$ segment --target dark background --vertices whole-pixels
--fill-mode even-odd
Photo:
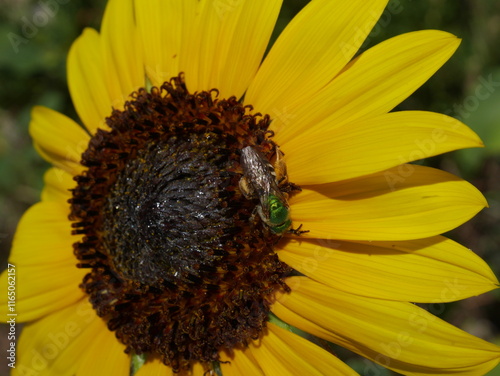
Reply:
[[[490,205],[472,220],[447,235],[472,249],[490,264],[496,275],[500,276],[500,92],[496,87],[487,99],[479,99],[474,93],[484,79],[500,83],[500,0],[393,0],[365,44],[364,49],[390,37],[406,32],[424,29],[438,29],[450,32],[463,39],[461,46],[449,62],[421,88],[396,109],[429,110],[448,114],[460,118],[481,136],[487,148],[458,151],[419,162],[449,171],[470,181],[484,193]],[[66,85],[66,56],[71,44],[86,26],[99,28],[105,1],[91,0],[60,0],[59,9],[40,27],[29,35],[23,35],[23,29],[40,7],[40,0],[0,0],[0,270],[5,268],[14,232],[19,218],[28,207],[39,200],[43,173],[49,166],[37,154],[32,147],[28,129],[31,108],[35,105],[44,105],[77,119]],[[473,334],[500,345],[500,294],[498,290],[481,296],[449,304],[439,316]],[[289,21],[308,1],[304,0],[286,0],[272,40]],[[335,353],[361,373],[365,366],[358,358],[335,348]],[[16,47],[11,44],[12,32],[28,41]],[[0,343],[6,342],[5,326],[0,329]],[[8,373],[2,354],[0,375]],[[495,376],[500,375],[500,366],[488,374]]]

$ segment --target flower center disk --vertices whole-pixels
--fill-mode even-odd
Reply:
[[[154,354],[176,370],[189,367],[193,361],[208,362],[219,360],[218,352],[245,345],[252,339],[258,338],[264,327],[274,295],[279,290],[287,290],[284,280],[291,269],[279,260],[272,248],[280,237],[268,230],[255,214],[256,201],[245,198],[238,187],[242,176],[241,149],[247,146],[257,147],[268,159],[273,154],[273,143],[266,139],[269,117],[251,113],[251,106],[242,106],[235,98],[218,99],[216,90],[189,94],[180,75],[149,93],[142,89],[135,93],[122,111],[116,110],[106,119],[109,129],[96,131],[81,159],[87,170],[75,178],[78,184],[70,201],[74,233],[84,235],[74,246],[80,267],[91,269],[81,284],[98,315],[107,320],[108,326],[127,347],[126,352]]]

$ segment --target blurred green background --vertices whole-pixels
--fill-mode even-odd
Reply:
[[[500,0],[392,0],[362,49],[401,33],[424,29],[438,29],[450,32],[463,39],[460,49],[443,68],[397,109],[429,110],[448,114],[461,119],[480,135],[487,148],[459,151],[420,162],[454,173],[470,181],[484,193],[490,206],[469,222],[447,235],[472,249],[490,264],[496,275],[500,276],[500,32]],[[65,62],[67,53],[72,43],[85,27],[99,28],[105,1],[91,0],[59,0],[59,8],[36,31],[26,26],[45,0],[0,0],[0,260],[1,270],[5,267],[16,225],[23,212],[39,199],[43,174],[48,166],[36,153],[32,147],[28,129],[31,108],[35,105],[44,105],[77,119],[67,88]],[[500,345],[500,292],[496,292],[446,305],[439,316],[471,333]],[[309,1],[303,0],[285,0],[278,24],[273,35],[273,40],[288,22]],[[335,353],[363,374],[366,364],[361,360],[336,348]],[[500,366],[488,374],[500,376]],[[390,375],[377,368],[377,375]],[[0,375],[9,372],[4,368],[0,368]],[[1,342],[7,336],[1,332]],[[482,95],[477,95],[475,90],[481,90]]]

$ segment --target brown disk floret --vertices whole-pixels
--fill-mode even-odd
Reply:
[[[75,178],[78,184],[70,201],[74,233],[83,235],[82,240],[73,245],[80,268],[90,268],[81,285],[97,313],[107,321],[108,326],[127,347],[127,352],[148,353],[158,356],[175,370],[189,367],[193,361],[208,362],[219,360],[218,352],[246,345],[250,339],[259,337],[265,325],[275,292],[286,287],[284,279],[291,269],[273,253],[273,246],[280,237],[270,233],[254,214],[256,202],[244,198],[237,186],[241,177],[240,152],[244,146],[255,146],[269,157],[273,151],[272,143],[266,140],[269,117],[251,113],[251,106],[243,106],[234,98],[218,99],[216,91],[189,94],[181,76],[148,93],[144,88],[135,93],[122,112],[116,109],[106,121],[109,129],[96,131],[81,159],[86,171]]]

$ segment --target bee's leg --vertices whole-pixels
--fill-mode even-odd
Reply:
[[[264,213],[261,205],[259,205],[261,204],[257,205],[255,209],[259,216],[261,218],[262,222],[268,225],[269,225],[269,219],[267,218],[266,217]]]
[[[275,160],[274,168],[276,175],[278,186],[283,193],[297,192],[302,190],[299,186],[295,184],[288,181],[288,177],[286,165],[283,159],[284,153],[280,151],[276,145],[276,162]]]
[[[252,213],[249,220],[251,222],[249,223],[255,224],[258,212],[257,214],[257,207],[259,206],[256,206],[252,212]]]
[[[250,200],[254,198],[255,198],[255,193],[251,186],[246,178],[247,177],[242,177],[239,181],[239,187],[241,192],[245,198]]]
[[[287,231],[290,233],[293,233],[295,235],[300,236],[301,234],[311,232],[308,230],[301,230],[302,226],[302,224],[301,224],[295,229],[291,228]]]
[[[263,214],[260,205],[256,205],[253,210],[251,215],[249,219],[249,223],[250,223],[252,228],[257,225],[259,221],[258,220],[259,216],[262,219]]]
[[[270,140],[274,147],[274,151],[276,158],[274,164],[272,165],[268,162],[270,167],[272,167],[272,173],[276,180],[278,187],[282,193],[288,193],[296,191],[301,191],[301,188],[297,185],[288,181],[288,177],[286,165],[283,159],[284,154],[279,148],[279,147]],[[242,191],[246,198],[254,198],[257,196],[251,192],[251,188],[244,177],[240,181],[240,190]]]
[[[295,192],[299,192],[303,190],[302,189],[299,185],[289,182],[287,182],[279,186],[280,190],[285,193]]]
[[[278,185],[281,189],[281,185],[287,184],[288,180],[287,170],[286,165],[283,159],[281,158],[285,155],[278,149],[280,148],[276,145],[275,144],[275,149],[276,159],[274,163],[274,169],[276,176],[276,178]]]

